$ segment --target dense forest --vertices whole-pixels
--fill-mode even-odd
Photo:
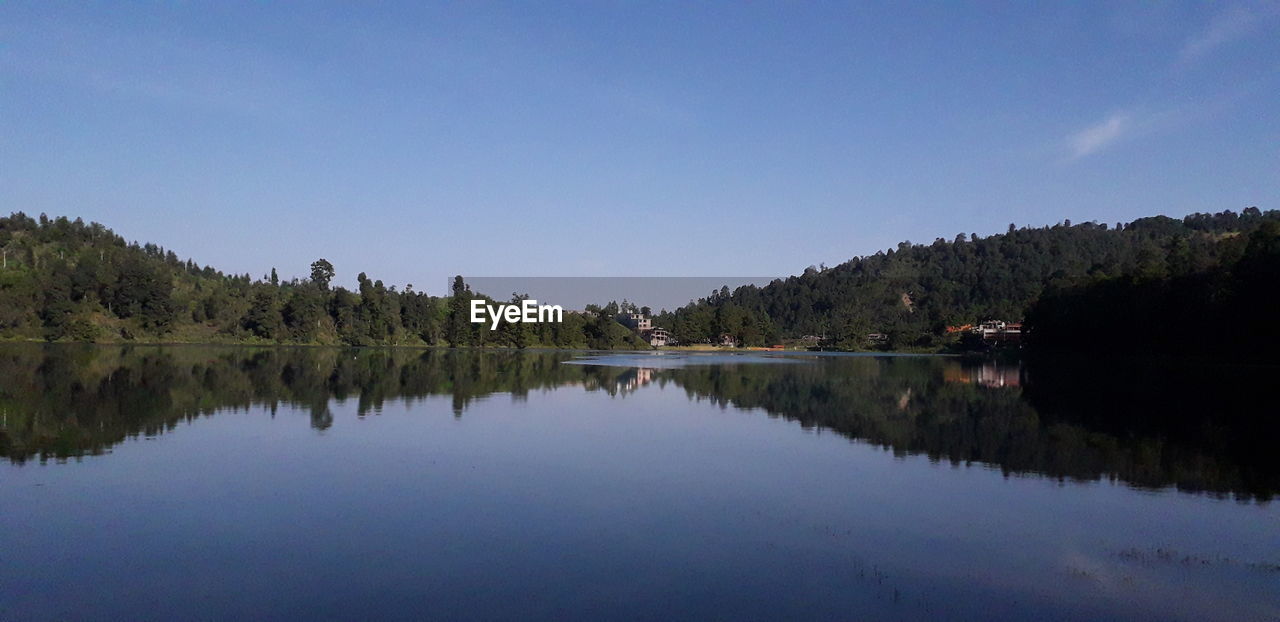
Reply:
[[[1032,305],[1027,316],[1030,343],[1038,354],[1091,353],[1103,348],[1119,348],[1148,355],[1184,355],[1217,358],[1271,360],[1280,343],[1280,221],[1266,220],[1246,235],[1228,237],[1217,242],[1211,254],[1218,261],[1199,263],[1184,246],[1167,265],[1154,270],[1141,270],[1112,278],[1086,278],[1052,286]]]
[[[1128,299],[1145,301],[1145,311],[1130,303],[1122,321],[1190,333],[1205,318],[1231,323],[1242,332],[1228,334],[1235,340],[1270,328],[1266,319],[1274,316],[1276,275],[1274,231],[1280,212],[1247,208],[1241,213],[1193,214],[1182,219],[1158,216],[1115,225],[1067,222],[1041,228],[1009,228],[1006,233],[983,237],[975,233],[926,244],[900,243],[898,247],[828,268],[815,268],[768,285],[724,289],[653,319],[681,344],[717,343],[726,334],[739,345],[764,346],[787,341],[839,349],[936,349],[956,346],[961,336],[947,328],[992,319],[1016,321],[1025,317],[1044,334],[1043,345],[1114,320],[1109,316],[1086,317],[1069,310]],[[359,275],[357,291],[331,285],[336,268],[323,258],[311,263],[309,279],[279,280],[275,269],[261,276],[226,274],[153,244],[130,243],[98,223],[17,213],[0,219],[0,340],[130,341],[603,348],[648,347],[614,318],[631,306],[612,302],[565,315],[563,323],[505,324],[497,331],[468,321],[470,299],[483,298],[458,277],[449,296],[437,297]],[[1153,317],[1176,306],[1179,314]]]
[[[279,280],[275,268],[261,278],[229,274],[179,258],[174,252],[153,244],[129,243],[100,224],[42,216],[37,220],[18,212],[0,221],[0,338],[81,341],[130,341],[379,345],[426,345],[594,348],[647,347],[632,332],[614,320],[620,306],[615,303],[590,307],[591,314],[566,314],[562,323],[504,324],[497,330],[468,321],[470,300],[487,297],[475,293],[458,276],[449,297],[435,297],[406,286],[402,291],[359,273],[357,292],[330,285],[336,268],[323,258],[310,264],[310,279]]]
[[[1017,228],[1011,225],[1005,234],[987,236],[961,234],[949,241],[940,238],[929,244],[900,243],[897,248],[852,260],[832,268],[811,268],[799,275],[761,287],[745,286],[730,292],[727,288],[656,319],[655,324],[671,327],[676,338],[685,343],[704,342],[726,332],[745,345],[762,345],[809,335],[837,349],[936,349],[960,338],[946,329],[991,319],[1018,321],[1047,288],[1053,292],[1084,282],[1094,283],[1126,278],[1158,279],[1222,269],[1244,254],[1252,233],[1265,223],[1280,222],[1280,212],[1247,208],[1242,213],[1192,214],[1180,220],[1159,216],[1116,225],[1065,222],[1042,228]],[[1270,277],[1260,273],[1239,282],[1244,296],[1258,295],[1275,284],[1274,271]]]

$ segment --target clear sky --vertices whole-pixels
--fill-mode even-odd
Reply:
[[[339,283],[354,283],[356,272],[441,294],[446,275],[785,275],[911,241],[1069,220],[1111,222],[1160,213],[1280,208],[1280,2],[888,3],[465,2],[461,3],[100,3],[0,2],[0,210],[75,216],[102,222],[130,240],[151,241],[233,273],[300,275],[321,255],[336,264]]]

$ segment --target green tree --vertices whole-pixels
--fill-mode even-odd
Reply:
[[[315,339],[321,329],[321,319],[325,312],[322,292],[313,285],[309,285],[294,290],[290,293],[282,311],[282,320],[290,335],[294,339],[301,342],[309,342]]]
[[[327,259],[322,258],[317,260],[310,265],[311,271],[311,281],[315,284],[322,290],[327,290],[335,274],[333,265]]]
[[[49,341],[60,339],[67,335],[68,329],[71,323],[74,305],[71,299],[70,276],[70,271],[63,262],[57,261],[51,271],[44,287],[43,306],[40,314],[44,328],[44,338]]]
[[[471,325],[469,320],[471,293],[464,281],[462,276],[458,275],[454,279],[452,286],[446,335],[450,347],[469,345],[473,342]]]
[[[283,320],[274,291],[266,288],[260,288],[254,294],[249,308],[242,321],[242,326],[253,335],[265,339],[279,339],[283,332]]]

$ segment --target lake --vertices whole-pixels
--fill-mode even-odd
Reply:
[[[1274,620],[1280,617],[1280,487],[1272,368],[1188,368],[1131,364],[969,362],[947,357],[277,348],[9,344],[0,348],[0,619],[712,619],[1027,619]]]

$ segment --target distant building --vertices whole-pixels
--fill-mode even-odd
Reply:
[[[655,327],[642,335],[652,347],[662,347],[668,345],[674,345],[675,341],[666,329],[659,327]]]
[[[1024,326],[1020,323],[1009,323],[998,320],[986,320],[973,329],[974,333],[980,335],[983,341],[989,343],[1017,343],[1021,341]]]
[[[653,347],[660,347],[668,345],[675,345],[675,341],[667,329],[653,326],[652,319],[641,313],[633,312],[617,314],[616,320],[633,331]]]
[[[979,324],[977,328],[974,329],[975,332],[981,335],[985,338],[999,333],[1005,330],[1007,324],[1003,321],[995,320],[988,320]]]
[[[727,333],[722,333],[719,338],[719,345],[723,347],[737,347],[737,340],[735,336],[731,334]]]
[[[638,332],[644,332],[652,329],[652,320],[643,314],[639,313],[622,313],[617,316],[617,321],[627,327]]]

